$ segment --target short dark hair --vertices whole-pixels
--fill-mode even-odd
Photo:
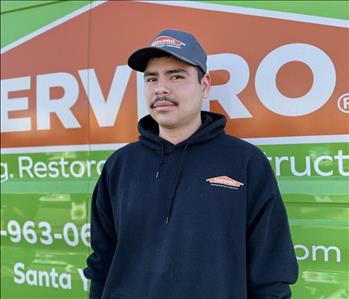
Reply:
[[[204,71],[198,66],[193,65],[197,71],[197,76],[200,84],[202,79],[205,75]],[[170,54],[164,53],[160,53],[160,52],[158,53],[151,58],[155,58],[168,57],[173,57],[179,60],[181,59],[176,58],[176,57]]]
[[[197,71],[198,79],[198,80],[200,84],[202,79],[205,75],[205,74],[203,70],[198,66],[193,66],[195,67]]]

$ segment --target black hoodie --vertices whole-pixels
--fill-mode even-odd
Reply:
[[[202,126],[189,138],[175,146],[158,136],[158,125],[149,115],[139,121],[140,138],[138,142],[129,144],[114,153],[107,161],[93,193],[91,223],[91,243],[93,252],[88,259],[85,274],[91,281],[90,298],[145,299],[281,299],[291,298],[289,284],[296,282],[298,269],[289,229],[286,213],[272,169],[264,154],[256,147],[224,133],[225,118],[217,114],[202,111]]]

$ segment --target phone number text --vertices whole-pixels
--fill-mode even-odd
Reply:
[[[49,245],[53,244],[55,240],[62,240],[69,246],[76,247],[81,243],[90,248],[90,223],[86,223],[79,227],[74,223],[70,222],[64,224],[62,230],[58,232],[53,233],[51,224],[45,221],[43,221],[36,223],[32,221],[25,221],[22,226],[18,221],[14,220],[10,220],[7,225],[5,230],[1,229],[0,234],[3,238],[4,237],[8,236],[11,242],[15,243],[19,243],[23,240],[30,244],[35,244],[40,243],[44,245]]]

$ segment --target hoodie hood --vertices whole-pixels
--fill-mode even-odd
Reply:
[[[160,137],[159,134],[159,129],[158,125],[154,119],[149,115],[146,116],[141,119],[138,124],[138,129],[140,134],[139,141],[146,146],[161,152],[163,149],[165,153],[171,152],[176,149],[182,148],[189,144],[191,145],[207,141],[213,138],[222,133],[224,133],[224,129],[226,124],[226,118],[222,115],[215,113],[203,111],[202,110],[201,115],[202,123],[199,129],[191,136],[187,139],[175,145]]]
[[[157,181],[160,177],[161,169],[165,159],[165,155],[182,150],[182,154],[178,157],[178,167],[172,180],[170,196],[168,199],[168,205],[166,217],[166,224],[168,224],[171,216],[173,206],[183,170],[186,153],[189,147],[199,143],[206,142],[214,138],[219,134],[223,134],[226,121],[225,117],[222,115],[210,112],[201,112],[201,117],[202,123],[199,129],[191,136],[185,140],[175,145],[160,137],[159,134],[159,127],[155,120],[149,115],[146,116],[139,121],[138,129],[141,135],[139,139],[142,144],[154,150],[159,153],[159,165],[154,177]],[[172,179],[172,173],[170,174],[163,174],[164,176],[171,175]]]

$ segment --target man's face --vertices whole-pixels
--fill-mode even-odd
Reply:
[[[144,73],[144,94],[147,104],[149,112],[159,125],[161,127],[169,129],[173,129],[189,127],[194,122],[200,121],[200,113],[203,100],[208,96],[210,84],[210,79],[207,73],[203,78],[199,84],[196,68],[171,56],[150,59]]]

